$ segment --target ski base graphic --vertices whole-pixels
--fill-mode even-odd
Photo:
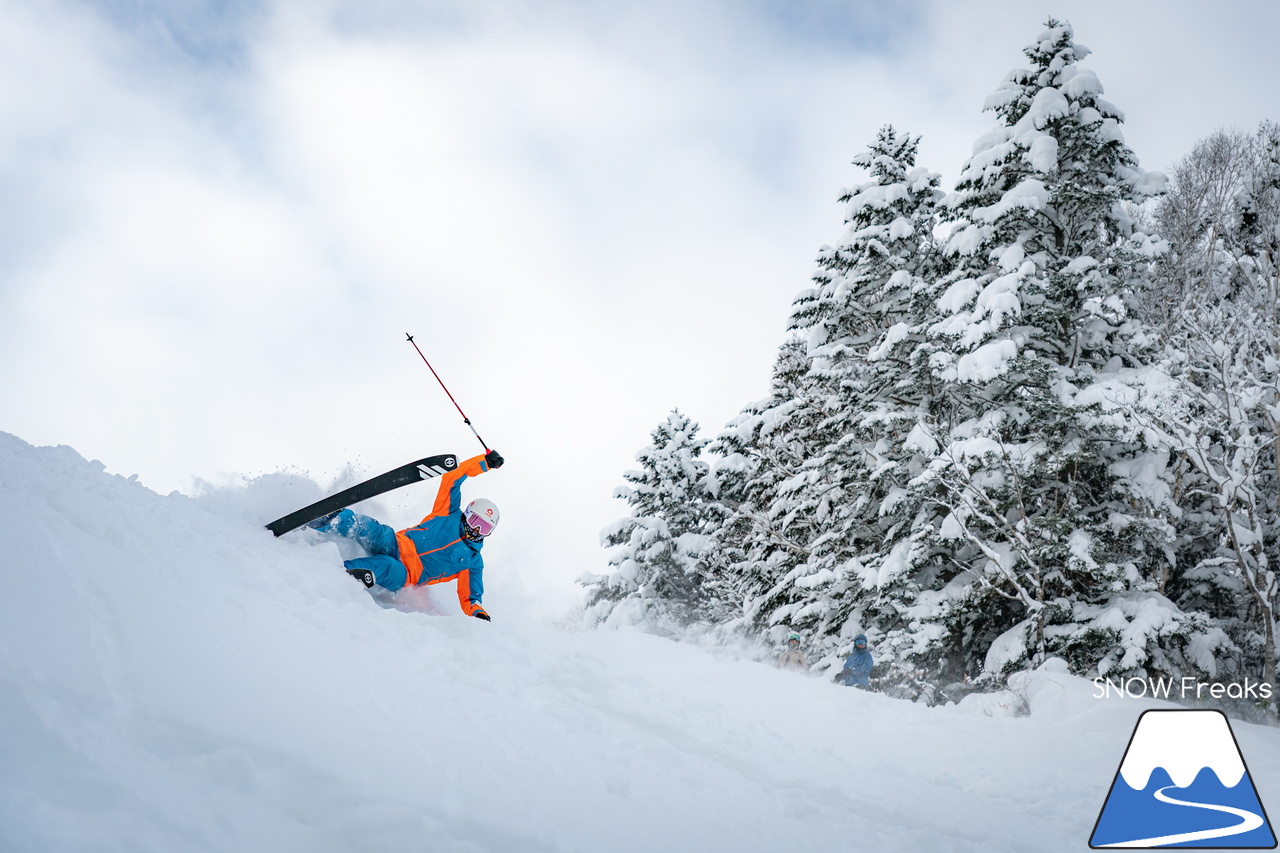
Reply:
[[[429,457],[411,462],[341,491],[265,525],[275,536],[280,536],[313,520],[353,504],[409,484],[436,477],[457,468],[457,457],[450,454]]]

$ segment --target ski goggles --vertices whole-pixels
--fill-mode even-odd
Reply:
[[[486,537],[493,531],[495,524],[476,513],[472,512],[465,515],[465,523],[481,537]]]

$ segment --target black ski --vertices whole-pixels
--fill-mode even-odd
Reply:
[[[421,459],[399,467],[346,489],[265,525],[270,530],[278,536],[302,526],[308,522],[344,508],[350,505],[412,483],[442,475],[457,468],[457,459],[455,455],[447,454]]]

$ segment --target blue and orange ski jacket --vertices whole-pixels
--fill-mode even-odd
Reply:
[[[406,585],[437,584],[457,579],[458,598],[462,609],[469,617],[484,611],[481,602],[483,594],[483,563],[481,552],[484,540],[469,542],[461,538],[462,523],[461,484],[468,477],[487,472],[489,467],[483,454],[462,462],[455,470],[443,475],[435,503],[430,513],[416,526],[397,532],[398,557],[407,570]]]

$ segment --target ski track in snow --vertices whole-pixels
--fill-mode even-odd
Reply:
[[[1054,670],[1037,673],[1024,687],[1031,718],[1002,717],[1007,698],[932,709],[778,670],[725,649],[703,649],[631,631],[574,631],[537,622],[496,563],[485,572],[491,624],[461,617],[450,590],[416,590],[390,601],[372,597],[340,570],[338,548],[307,533],[276,539],[258,525],[288,510],[296,498],[250,489],[198,498],[157,495],[61,448],[35,448],[0,432],[0,851],[47,851],[468,851],[726,851],[838,849],[1012,853],[1084,850],[1138,713],[1155,702],[1094,700],[1091,683]],[[1280,777],[1280,749],[1273,730],[1237,726],[1265,802],[1270,778]]]

